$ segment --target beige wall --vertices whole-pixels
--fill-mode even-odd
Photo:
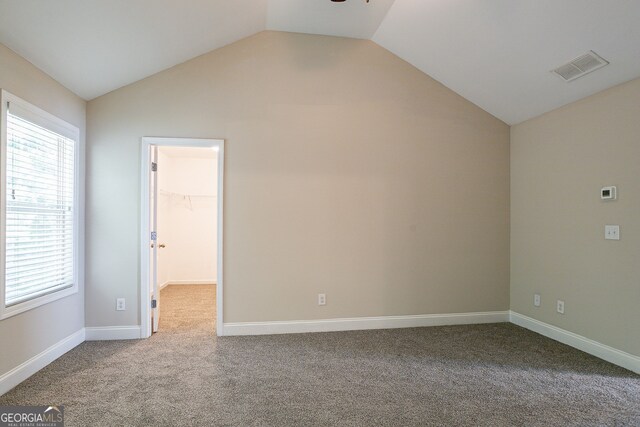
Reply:
[[[511,131],[511,308],[515,311],[636,355],[640,355],[640,186],[640,78],[605,91],[513,127]],[[616,184],[619,194],[618,201],[604,202],[599,199],[600,187]],[[621,241],[605,241],[604,224],[619,224],[621,232]],[[556,314],[556,299],[565,300],[565,315]],[[541,308],[533,308],[533,292],[542,293]]]
[[[21,364],[66,337],[84,328],[84,292],[81,285],[79,292],[73,295],[0,321],[0,375]],[[84,142],[85,130],[85,117],[86,103],[28,62],[4,46],[0,44],[0,87],[44,110],[80,128],[80,138]]]
[[[88,102],[87,245],[87,326],[138,325],[139,271],[140,138],[145,135],[225,138],[225,322],[257,321],[507,310],[509,303],[509,127],[371,41],[287,33],[263,32]],[[114,312],[115,297],[127,297],[127,312]],[[327,306],[318,307],[315,299],[318,292],[327,293]]]

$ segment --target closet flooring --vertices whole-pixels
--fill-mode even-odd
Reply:
[[[169,285],[160,290],[160,312],[159,333],[182,331],[198,331],[215,333],[216,319],[216,285]]]

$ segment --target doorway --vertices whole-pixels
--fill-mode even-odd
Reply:
[[[193,317],[199,310],[186,310],[192,298],[194,308],[199,306],[203,321],[212,320],[215,311],[216,335],[223,335],[222,293],[223,289],[222,258],[222,234],[224,141],[215,139],[196,139],[143,137],[142,144],[141,252],[141,334],[144,339],[160,328],[178,324],[196,324],[199,320]],[[188,316],[183,319],[169,318],[174,316]],[[164,295],[166,304],[161,301]]]

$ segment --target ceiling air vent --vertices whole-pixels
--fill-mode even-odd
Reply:
[[[554,73],[561,77],[564,81],[568,82],[574,80],[609,64],[610,63],[592,51],[589,51],[588,53],[581,56],[564,65],[561,66],[552,71]]]

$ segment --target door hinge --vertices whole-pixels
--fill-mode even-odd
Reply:
[[[157,301],[156,299],[152,299],[151,302],[151,308],[154,309],[157,307]]]
[[[157,170],[158,166],[156,162],[152,162],[151,165],[151,171],[153,172],[157,172]]]

